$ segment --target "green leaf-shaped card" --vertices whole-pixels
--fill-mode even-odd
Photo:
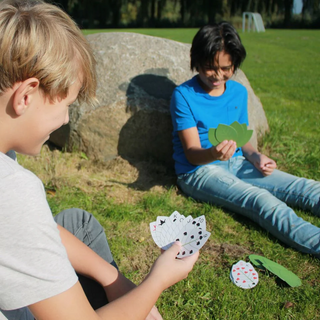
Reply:
[[[208,136],[210,143],[214,146],[218,145],[220,143],[216,138],[216,129],[214,128],[210,128],[208,134]]]
[[[237,137],[237,131],[233,128],[230,126],[222,124],[219,124],[216,130],[216,136],[217,140],[221,142],[225,140],[233,140],[235,141]]]
[[[262,256],[256,255],[249,255],[249,258],[251,262],[255,265],[260,268],[264,268],[268,270],[277,276],[288,284],[292,287],[296,287],[302,285],[301,281],[298,276],[279,264],[268,259]]]
[[[239,147],[245,144],[246,142],[243,144],[244,139],[245,141],[246,129],[247,128],[243,128],[243,126],[238,122],[236,121],[232,123],[231,126],[232,127],[236,130],[237,134],[237,137],[235,141],[236,141],[237,147]]]
[[[250,139],[252,135],[253,131],[254,130],[248,130],[247,127],[246,123],[240,124],[239,122],[235,121],[230,126],[223,124],[219,124],[217,128],[210,128],[208,133],[208,137],[211,144],[215,146],[225,140],[232,140],[236,142],[237,146],[237,147],[241,147],[247,143]]]

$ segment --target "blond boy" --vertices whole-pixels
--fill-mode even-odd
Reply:
[[[64,212],[58,216],[55,223],[48,205],[42,183],[37,177],[6,155],[11,150],[30,155],[38,154],[43,144],[52,132],[69,121],[68,106],[77,100],[95,103],[96,78],[95,63],[90,47],[73,21],[61,10],[55,6],[38,1],[20,1],[15,0],[0,2],[0,220],[0,308],[8,319],[82,320],[109,319],[163,319],[153,306],[163,290],[187,276],[197,259],[197,254],[185,259],[174,259],[181,246],[177,243],[159,257],[144,281],[137,288],[117,270],[102,229],[92,215],[77,209]],[[98,284],[104,293],[108,304],[94,308],[89,302],[77,275],[85,278]],[[62,226],[67,225],[70,232]]]

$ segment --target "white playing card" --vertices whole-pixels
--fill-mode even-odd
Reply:
[[[201,228],[205,230],[206,230],[206,223],[205,216],[203,215],[201,216],[200,216],[194,219],[189,223],[188,224],[186,227],[187,229],[191,229],[195,227]]]
[[[181,218],[184,219],[184,215],[183,217],[178,211],[174,211],[170,216],[169,218],[173,225],[174,224],[178,224],[181,220]]]
[[[159,234],[161,234],[157,232],[157,221],[156,221],[149,223],[150,229],[150,230],[152,237],[154,241],[157,245],[157,246],[161,247],[161,239],[159,238]]]
[[[259,281],[258,274],[254,268],[250,263],[246,263],[245,261],[240,260],[240,261],[233,265],[231,269],[230,276],[231,281],[236,285],[241,288],[245,289],[249,289],[255,287]]]
[[[169,217],[165,216],[158,216],[156,220],[158,230],[159,229],[160,229],[166,226],[168,222],[169,224],[170,222],[168,221]]]
[[[180,226],[180,230],[185,228],[185,226],[189,224],[193,219],[194,218],[190,215],[186,217],[181,221]]]
[[[192,216],[190,214],[188,217],[184,217],[186,216],[180,214],[177,218],[177,216],[174,216],[174,219],[172,221],[172,227],[177,231],[174,234],[175,237],[183,228],[184,230],[185,225],[186,225],[193,220]]]
[[[153,238],[156,244],[160,247],[161,247],[166,244],[167,244],[168,240],[166,238],[167,231],[166,231],[168,227],[168,224],[170,224],[169,217],[165,216],[158,216],[156,221],[150,223],[150,230]]]
[[[174,211],[169,217],[165,217],[157,218],[157,222],[158,220],[160,224],[161,222],[161,227],[158,227],[158,237],[160,245],[162,248],[171,243],[178,233],[179,233],[181,224],[185,217],[178,212],[179,211]]]
[[[172,228],[172,224],[170,218],[165,216],[158,216],[156,221],[157,223],[157,228],[156,232],[157,234],[157,238],[161,247],[167,244],[171,240],[169,237],[170,232],[171,234]]]
[[[186,257],[191,255],[199,250],[203,246],[210,236],[210,232],[206,231],[206,225],[205,216],[201,216],[193,219],[191,215],[187,216],[181,215],[178,211],[174,211],[169,217],[163,216],[158,216],[156,221],[150,223],[150,232],[156,244],[162,249],[166,250],[172,246],[175,241],[180,241],[182,245],[181,249],[177,256],[179,258]]]
[[[180,258],[189,256],[193,254],[199,250],[205,243],[209,238],[211,233],[207,231],[197,227],[196,228],[182,231],[177,237],[176,241],[181,241],[182,245],[181,249],[177,256],[178,257]]]

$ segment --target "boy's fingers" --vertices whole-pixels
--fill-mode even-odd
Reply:
[[[180,243],[182,242],[176,241],[170,248],[165,251],[170,253],[167,254],[171,253],[170,254],[175,257],[179,252],[181,248],[182,244]]]
[[[235,150],[235,144],[232,140],[228,141],[226,140],[222,142],[216,147],[216,151],[220,153],[226,154],[231,151],[234,147]]]
[[[185,258],[180,259],[182,260],[187,260],[193,264],[198,260],[199,256],[199,251],[195,252],[197,253],[192,254],[192,255]]]
[[[221,152],[222,149],[227,145],[228,141],[226,140],[223,141],[219,144],[216,146],[216,150],[217,152]]]

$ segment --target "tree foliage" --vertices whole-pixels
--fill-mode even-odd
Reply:
[[[259,12],[263,17],[265,21],[272,21],[273,17],[277,17],[280,20],[283,27],[289,27],[292,20],[292,12],[294,0],[183,0],[49,0],[46,2],[52,2],[59,5],[75,19],[82,28],[128,27],[198,27],[206,23],[211,23],[223,20],[229,20],[236,16],[241,17],[243,12]],[[303,0],[303,6],[301,20],[308,19],[319,19],[320,9],[320,0]]]

